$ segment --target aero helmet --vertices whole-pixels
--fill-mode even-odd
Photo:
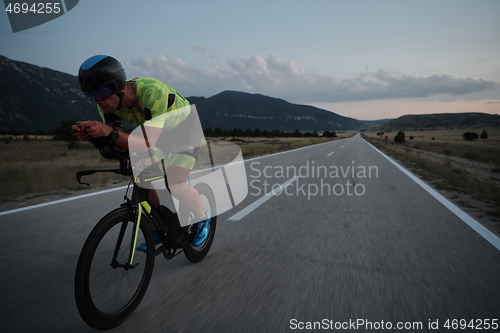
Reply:
[[[80,67],[78,75],[79,82],[82,89],[86,96],[92,100],[99,101],[119,92],[125,87],[126,81],[126,76],[125,71],[120,62],[111,56],[101,55],[96,55],[84,61]]]

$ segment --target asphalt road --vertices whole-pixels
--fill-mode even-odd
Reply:
[[[461,332],[477,332],[472,326],[485,328],[500,319],[500,252],[438,201],[356,135],[351,138],[245,162],[250,183],[249,195],[239,206],[220,216],[215,240],[211,251],[205,260],[197,264],[190,263],[182,254],[169,262],[157,256],[153,278],[143,302],[129,320],[110,332],[282,332],[295,331],[319,321],[315,328],[344,328],[337,331],[384,331],[404,331],[412,326],[418,331],[454,331],[443,326],[447,321]],[[0,216],[0,262],[4,267],[0,276],[1,307],[0,332],[92,332],[77,313],[73,293],[73,284],[76,262],[83,243],[95,223],[107,212],[122,203],[123,191],[116,191],[86,198]],[[234,215],[286,181],[289,186],[246,214]],[[464,319],[469,327],[460,330],[460,319]]]

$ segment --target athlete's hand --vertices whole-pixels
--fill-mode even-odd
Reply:
[[[91,139],[92,138],[87,132],[85,128],[80,126],[77,124],[73,125],[72,124],[71,129],[72,129],[71,134],[76,137],[81,141],[87,141]]]
[[[82,122],[77,122],[77,125],[83,127],[90,136],[94,138],[101,137],[106,137],[110,135],[113,130],[113,128],[112,127],[101,122],[95,121],[80,121]]]

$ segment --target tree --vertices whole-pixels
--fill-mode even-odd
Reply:
[[[79,139],[71,134],[71,126],[76,123],[74,120],[66,120],[61,122],[61,127],[57,128],[53,130],[54,139],[57,140],[63,140],[68,142],[72,141],[76,141]]]
[[[270,138],[271,137],[281,137],[281,132],[277,129],[273,130],[269,133]]]
[[[323,137],[337,137],[336,133],[334,132],[326,131],[323,133]]]
[[[483,143],[487,138],[488,140],[488,135],[486,131],[484,129],[480,136],[481,139],[483,139]]]
[[[243,130],[236,128],[235,128],[231,131],[230,135],[234,137],[242,137],[243,135]]]
[[[253,137],[254,135],[254,131],[250,129],[246,129],[243,134],[244,137]]]
[[[397,143],[404,143],[405,141],[405,135],[403,131],[398,131],[397,135],[394,137],[394,141]]]
[[[210,128],[205,128],[204,130],[203,128],[204,136],[207,137],[213,137],[214,135],[214,131]]]
[[[479,135],[477,133],[473,132],[467,132],[463,134],[463,138],[468,141],[472,141],[478,139],[479,137]]]
[[[213,132],[213,136],[218,137],[220,137],[224,136],[222,129],[220,127],[216,127],[218,128],[215,128]]]

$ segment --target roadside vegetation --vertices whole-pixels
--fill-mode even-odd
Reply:
[[[402,162],[408,168],[438,189],[447,191],[456,203],[492,220],[497,222],[497,227],[500,227],[500,128],[476,129],[460,129],[386,132],[366,131],[361,134],[366,140],[387,154]]]
[[[39,195],[45,191],[60,190],[80,190],[88,188],[77,183],[75,173],[80,170],[99,168],[114,168],[119,167],[117,161],[103,158],[92,144],[87,142],[79,142],[59,133],[69,133],[69,130],[57,131],[50,135],[46,133],[8,133],[0,135],[0,158],[2,162],[0,166],[0,202],[28,194]],[[286,137],[282,135],[278,136],[280,132],[266,132],[266,137],[253,137],[244,136],[244,131],[233,133],[229,130],[228,136],[207,137],[207,141],[231,142],[240,146],[244,159],[258,156],[265,155],[352,136],[355,133],[348,133],[336,134],[325,137],[317,133],[310,133]],[[106,173],[108,174],[95,174],[86,178],[94,186],[126,183],[128,179],[122,176]],[[69,125],[63,123],[63,127]]]
[[[75,177],[76,171],[80,170],[98,168],[113,168],[117,166],[117,162],[103,159],[91,143],[80,143],[80,149],[69,149],[66,142],[53,140],[45,137],[38,136],[38,138],[30,138],[29,141],[14,137],[7,144],[4,138],[0,143],[0,158],[2,162],[0,166],[0,181],[1,185],[0,194],[1,198],[18,196],[33,193],[59,189],[82,189],[86,187],[78,184]],[[108,181],[110,175],[97,174],[92,176],[95,183]],[[114,176],[117,182],[119,176]]]

